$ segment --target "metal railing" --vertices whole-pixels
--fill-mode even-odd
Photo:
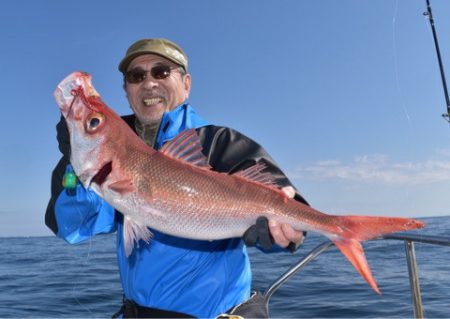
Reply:
[[[376,239],[379,240],[402,240],[405,244],[405,251],[407,262],[410,285],[412,299],[414,318],[424,318],[418,272],[415,253],[414,242],[429,244],[448,246],[450,246],[450,238],[446,237],[404,233],[399,233],[397,234],[390,234]],[[334,245],[331,241],[325,241],[313,249],[302,259],[281,276],[268,288],[264,294],[264,300],[267,312],[269,312],[269,303],[272,296],[281,286],[303,267]]]

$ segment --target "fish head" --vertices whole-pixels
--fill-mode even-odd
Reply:
[[[66,121],[70,136],[71,152],[70,161],[81,183],[87,188],[92,182],[103,183],[111,171],[113,158],[117,155],[117,143],[124,138],[119,135],[121,131],[118,126],[123,125],[127,126],[123,120],[103,102],[91,83],[91,75],[83,72],[74,72],[65,78],[56,88],[54,95],[61,112]]]

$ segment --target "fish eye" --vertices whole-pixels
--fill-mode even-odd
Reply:
[[[96,118],[91,118],[90,122],[89,124],[91,129],[95,129],[99,124],[100,123],[100,119]]]
[[[100,127],[104,120],[104,116],[100,114],[94,114],[87,118],[86,123],[86,128],[88,132],[94,132]]]

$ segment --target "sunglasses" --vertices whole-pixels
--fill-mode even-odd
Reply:
[[[133,84],[141,83],[146,79],[149,72],[155,80],[162,80],[168,78],[171,74],[172,70],[176,70],[176,68],[172,68],[168,65],[164,64],[159,64],[153,67],[152,67],[150,71],[145,70],[140,68],[135,68],[131,70],[126,72],[124,76],[126,82]]]

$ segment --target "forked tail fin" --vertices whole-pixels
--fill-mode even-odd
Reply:
[[[426,225],[422,222],[417,220],[405,218],[375,217],[370,216],[336,216],[338,220],[336,224],[338,231],[332,239],[334,243],[347,258],[361,275],[378,294],[382,295],[373,277],[369,266],[365,257],[364,251],[360,241],[363,241],[394,232],[405,231],[424,227]]]

